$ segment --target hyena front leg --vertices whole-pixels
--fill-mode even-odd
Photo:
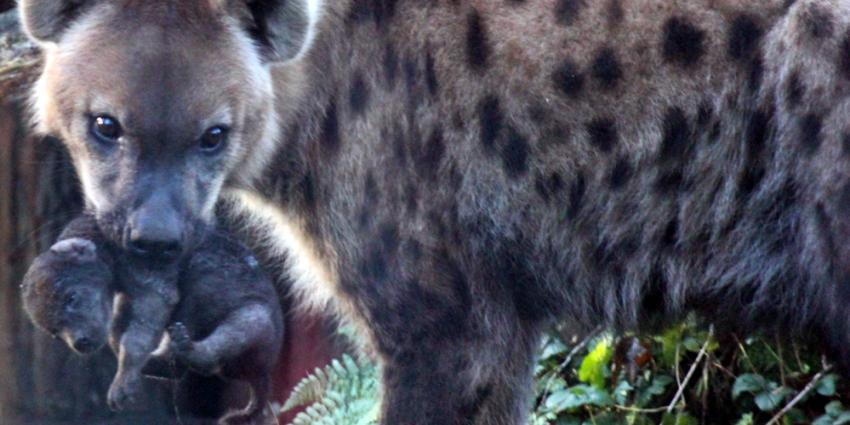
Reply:
[[[514,425],[523,423],[527,418],[533,359],[540,333],[535,325],[525,323],[517,317],[516,308],[509,297],[491,293],[485,289],[488,285],[472,283],[447,256],[436,256],[433,262],[421,267],[422,273],[416,279],[394,276],[379,262],[379,273],[369,273],[366,277],[371,279],[358,286],[380,358],[384,388],[381,423],[387,425]]]
[[[386,357],[382,368],[384,388],[382,425],[435,425],[439,424],[460,425],[516,425],[525,423],[528,413],[528,394],[531,387],[533,356],[538,334],[535,330],[526,329],[511,333],[503,332],[492,340],[479,334],[452,338],[425,338]]]
[[[107,394],[108,404],[113,409],[118,410],[133,406],[140,398],[140,394],[143,389],[142,376],[142,369],[152,353],[159,345],[178,299],[176,284],[176,276],[144,276],[133,281],[130,293],[127,294],[130,299],[130,313],[126,325],[126,330],[121,334],[117,345],[118,369]],[[140,272],[143,276],[148,273]]]

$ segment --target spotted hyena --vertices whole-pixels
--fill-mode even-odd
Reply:
[[[831,0],[692,0],[671,2],[659,0],[316,0],[72,1],[22,0],[22,15],[29,34],[44,43],[46,63],[32,100],[40,130],[62,137],[71,152],[90,207],[112,239],[128,246],[187,249],[221,197],[254,225],[258,238],[285,259],[293,290],[312,306],[327,307],[359,326],[380,359],[384,387],[382,424],[519,424],[526,412],[534,349],[543,325],[560,318],[579,332],[600,323],[631,330],[696,309],[721,329],[748,332],[777,327],[822,336],[845,371],[850,365],[850,335],[845,307],[850,299],[850,2]]]

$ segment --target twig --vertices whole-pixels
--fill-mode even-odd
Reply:
[[[540,403],[544,403],[548,395],[550,387],[555,377],[559,376],[563,369],[568,366],[575,354],[587,345],[591,339],[600,333],[604,326],[599,325],[586,336],[576,345],[573,348],[568,354],[563,362],[555,369],[547,382],[543,392],[544,396]]]
[[[630,406],[626,406],[615,404],[614,403],[613,407],[619,410],[632,412],[643,413],[656,413],[663,412],[668,408],[665,406],[654,408],[639,408]]]
[[[770,420],[766,425],[778,424],[782,417],[800,401],[801,401],[803,397],[813,389],[821,377],[826,373],[831,370],[832,366],[830,365],[825,365],[823,369],[815,375],[809,383]]]
[[[674,398],[667,407],[667,413],[671,412],[682,396],[683,392],[701,360],[705,355],[709,344],[713,336],[713,326],[709,330],[706,340],[701,348],[697,357],[685,377],[681,385],[680,385]]]

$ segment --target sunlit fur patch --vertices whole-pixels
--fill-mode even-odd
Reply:
[[[287,214],[280,209],[268,203],[254,193],[244,190],[233,190],[223,192],[223,197],[230,205],[233,212],[247,221],[252,232],[274,257],[286,258],[285,271],[291,281],[293,293],[302,300],[305,307],[320,310],[328,308],[336,309],[341,306],[331,305],[338,293],[338,277],[331,258],[335,253],[321,253],[317,246],[320,241],[313,240],[304,230],[300,220]]]

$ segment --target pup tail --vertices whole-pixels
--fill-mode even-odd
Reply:
[[[264,377],[250,382],[250,386],[251,395],[248,404],[242,409],[229,412],[219,420],[219,425],[267,425],[273,422],[271,415],[266,415],[267,401],[269,390],[269,377]]]

